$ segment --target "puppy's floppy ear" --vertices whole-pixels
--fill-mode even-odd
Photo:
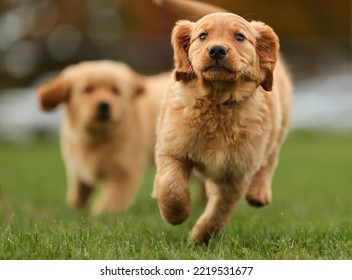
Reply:
[[[194,23],[186,20],[182,20],[177,23],[172,32],[172,44],[174,52],[174,57],[175,67],[174,74],[175,80],[180,81],[180,80],[189,81],[195,77],[188,55],[188,51],[190,46],[190,40],[192,28]]]
[[[56,108],[59,104],[68,100],[70,92],[70,85],[59,76],[39,86],[36,91],[41,109],[45,111],[50,111]]]
[[[256,31],[256,46],[257,52],[259,56],[260,67],[262,75],[262,80],[261,85],[265,91],[272,91],[273,79],[273,73],[279,54],[279,41],[278,37],[274,32],[272,28],[268,26],[261,22],[254,21],[249,23],[253,26]]]

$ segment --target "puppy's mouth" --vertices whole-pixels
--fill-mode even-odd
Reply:
[[[93,117],[86,125],[86,127],[87,131],[94,134],[107,133],[112,131],[116,128],[117,128],[120,122],[120,120],[115,119],[111,116],[110,115],[106,115],[98,114]]]
[[[232,73],[234,72],[230,70],[230,69],[226,67],[221,65],[216,64],[214,65],[210,65],[204,68],[203,72],[206,71],[219,72]]]
[[[215,63],[216,64],[209,65],[205,67],[204,68],[201,72],[202,77],[206,80],[211,81],[219,81],[219,82],[223,81],[225,82],[236,81],[237,77],[236,73],[233,70],[226,66]]]
[[[109,121],[110,119],[111,118],[109,113],[105,112],[99,112],[96,116],[95,120],[97,121],[95,122],[101,123],[105,123]]]

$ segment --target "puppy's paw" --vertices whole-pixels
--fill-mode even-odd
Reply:
[[[132,206],[133,202],[133,197],[131,197],[121,196],[120,199],[113,199],[114,197],[113,196],[109,196],[109,194],[107,194],[97,199],[97,200],[93,205],[91,211],[91,215],[95,217],[101,216],[102,214],[109,213],[117,213],[126,211]]]
[[[196,224],[193,228],[191,232],[189,237],[190,241],[195,243],[196,244],[203,244],[208,245],[209,242],[212,237],[216,236],[220,229],[215,227],[211,227],[210,225]]]
[[[101,216],[104,212],[105,211],[104,206],[100,203],[95,203],[91,209],[90,210],[90,215],[93,217],[97,217]]]
[[[169,223],[173,225],[178,225],[184,222],[189,216],[191,212],[190,202],[186,204],[176,202],[169,204],[165,204],[161,202],[159,202],[159,207],[161,215],[165,221],[166,220]]]
[[[78,194],[79,193],[69,193],[66,197],[66,201],[68,206],[72,209],[73,209],[77,210],[82,209],[85,207],[87,200],[88,199],[86,199]]]
[[[189,216],[191,212],[191,201],[189,197],[188,198],[184,197],[185,198],[171,198],[166,201],[159,201],[158,203],[161,215],[162,216],[164,220],[173,225],[178,225],[184,222]]]
[[[203,244],[207,245],[208,244],[211,237],[211,234],[207,233],[208,232],[202,233],[200,233],[196,231],[193,229],[190,234],[189,239],[192,242],[199,245],[202,244]]]
[[[173,225],[177,225],[182,223],[187,219],[191,212],[191,202],[190,193],[186,182],[180,180],[176,177],[161,176],[157,174],[154,181],[154,186],[153,190],[152,197],[158,201],[159,210],[161,215],[164,220]]]
[[[153,197],[157,200],[161,215],[164,220],[173,225],[177,225],[182,223],[187,219],[191,212],[191,203],[190,194],[187,189],[180,190],[182,189],[172,188],[174,189],[167,188],[167,190],[159,189],[157,195],[153,192]]]
[[[262,207],[267,205],[271,203],[272,197],[271,189],[269,188],[250,188],[247,193],[246,195],[246,199],[248,203],[252,206],[257,207]]]

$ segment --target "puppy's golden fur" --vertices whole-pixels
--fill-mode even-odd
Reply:
[[[279,40],[273,30],[262,22],[248,22],[241,17],[230,13],[215,13],[205,16],[196,22],[180,21],[175,26],[172,35],[175,65],[174,74],[175,81],[163,101],[157,129],[156,161],[157,171],[154,183],[153,197],[157,199],[162,217],[168,222],[175,225],[183,222],[191,213],[191,202],[187,179],[193,169],[205,180],[206,192],[208,200],[205,210],[192,229],[190,239],[198,243],[207,242],[211,236],[218,233],[229,219],[243,195],[251,205],[262,206],[270,203],[272,197],[271,184],[273,173],[277,164],[280,147],[287,133],[290,113],[291,93],[290,81],[279,56]]]
[[[165,74],[148,78],[138,75],[125,64],[111,61],[99,61],[95,62],[84,62],[67,68],[52,80],[42,85],[37,89],[38,99],[43,110],[49,111],[62,104],[66,107],[61,132],[61,148],[66,167],[68,183],[67,200],[68,204],[75,208],[84,207],[96,184],[103,184],[103,189],[101,195],[92,208],[92,213],[97,216],[103,212],[120,211],[129,208],[133,202],[142,179],[145,169],[154,150],[156,117],[158,113],[161,95],[167,86],[169,75]]]

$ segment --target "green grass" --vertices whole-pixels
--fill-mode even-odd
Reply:
[[[150,196],[154,172],[152,168],[147,174],[142,189],[134,206],[126,213],[104,216],[98,219],[90,217],[87,211],[75,211],[68,209],[65,203],[66,182],[63,164],[61,160],[58,141],[54,139],[44,139],[26,143],[0,142],[0,259],[352,259],[352,134],[332,134],[299,132],[291,133],[281,152],[280,163],[274,178],[273,189],[274,199],[271,205],[262,209],[251,208],[243,200],[230,221],[220,235],[212,240],[208,246],[196,246],[187,241],[188,233],[202,210],[200,204],[195,202],[192,215],[184,224],[176,227],[167,224],[161,220],[156,203]]]

